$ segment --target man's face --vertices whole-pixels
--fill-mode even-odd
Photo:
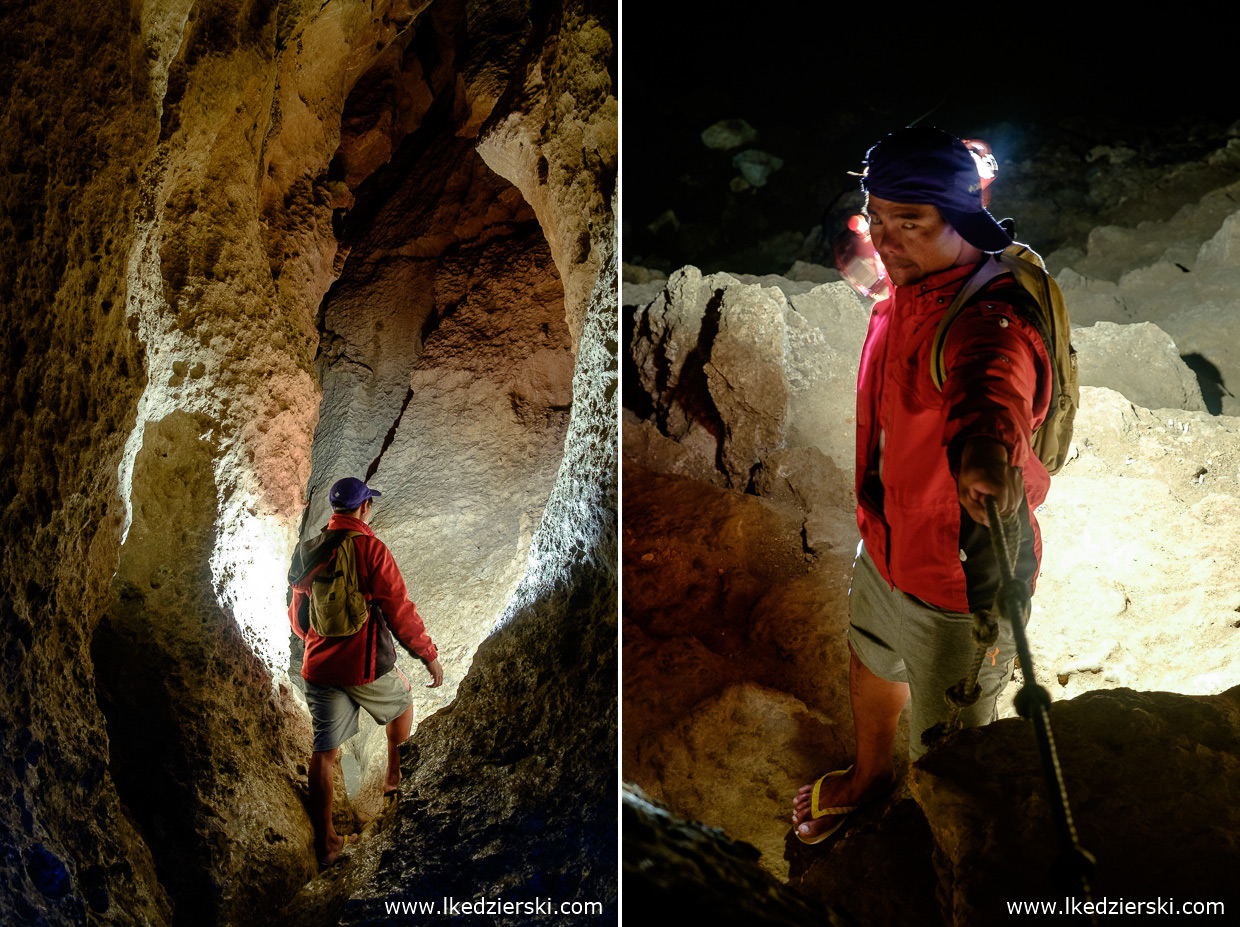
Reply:
[[[926,204],[900,204],[869,195],[867,207],[871,239],[882,260],[893,283],[900,286],[913,284],[930,275],[965,262],[974,250],[944,219],[935,206]]]

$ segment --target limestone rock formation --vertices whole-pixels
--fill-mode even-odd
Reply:
[[[843,749],[830,721],[790,695],[744,682],[698,702],[693,709],[644,747],[642,761],[647,768],[635,767],[630,775],[653,784],[652,794],[691,819],[726,829],[733,837],[756,845],[773,874],[785,878],[788,871],[778,864],[790,826],[784,810],[785,799],[807,779],[813,780],[816,757],[842,755]]]
[[[819,446],[843,466],[851,462],[851,436],[827,432],[825,423],[846,412],[855,377],[847,373],[849,358],[859,353],[869,315],[846,284],[793,284],[775,277],[747,283],[724,273],[705,277],[693,266],[677,271],[650,303],[637,309],[631,343],[638,380],[654,404],[660,432],[718,466],[732,487],[745,489],[759,460],[786,443]]]
[[[316,865],[308,844],[312,836],[303,806],[306,757],[300,752],[310,725],[300,722],[285,684],[273,700],[268,675],[257,665],[234,623],[218,603],[206,564],[216,538],[212,443],[202,437],[203,424],[179,410],[156,423],[149,423],[135,464],[134,485],[140,501],[113,580],[114,602],[95,630],[91,646],[99,704],[107,723],[111,772],[118,794],[153,852],[158,878],[180,905],[193,906],[199,923],[243,921],[270,896],[287,894],[315,874]],[[162,529],[170,522],[179,526],[178,537],[170,544]],[[227,833],[229,840],[201,840],[198,833]]]
[[[407,795],[381,838],[427,842],[407,854],[423,860],[451,845],[442,870],[535,892],[539,870],[614,910],[615,596],[614,548],[616,348],[614,9],[591,3],[497,5],[456,0],[261,4],[174,2],[5,8],[4,131],[3,403],[5,506],[0,635],[6,690],[0,698],[0,781],[12,798],[0,815],[0,921],[16,924],[267,924],[314,872],[305,799],[310,724],[292,683],[284,577],[319,465],[354,447],[402,502],[378,525],[407,571],[421,573],[435,611],[468,617],[443,633],[463,692],[411,752],[407,789],[444,808],[461,796],[459,776],[477,783],[471,839],[461,841],[455,809],[406,831]],[[313,882],[309,894],[338,909],[351,887],[345,867]],[[376,878],[396,879],[403,852],[388,841]],[[445,479],[415,485],[413,459]],[[342,793],[338,825],[357,819]],[[435,530],[396,524],[414,513]],[[474,645],[499,628],[470,666]]]
[[[1240,368],[1234,347],[1237,340],[1232,306],[1240,285],[1235,259],[1240,238],[1240,215],[1235,210],[1234,195],[1240,180],[1217,185],[1169,218],[1143,222],[1133,227],[1106,226],[1093,231],[1085,251],[1061,252],[1047,265],[1056,271],[1074,323],[1083,326],[1102,320],[1119,323],[1153,322],[1169,335],[1202,384],[1206,409],[1235,416],[1240,409],[1232,388],[1240,378]],[[1240,146],[1233,138],[1215,160],[1209,177],[1219,180],[1218,170],[1229,167],[1234,172],[1240,164]]]
[[[862,813],[844,836],[824,851],[796,855],[791,885],[810,898],[829,899],[861,923],[895,922],[923,925],[993,924],[1009,918],[1009,903],[1036,901],[1064,905],[1087,900],[1077,882],[1064,883],[1058,869],[1061,852],[1051,820],[1050,799],[1030,723],[1014,719],[957,734],[910,769],[908,797],[900,790],[883,806]],[[1230,874],[1240,856],[1233,794],[1240,739],[1237,689],[1206,697],[1114,688],[1052,706],[1051,720],[1079,843],[1097,859],[1089,880],[1092,901],[1149,905],[1135,913],[1177,912],[1183,903],[1235,904],[1237,894]],[[1179,783],[1173,795],[1168,795],[1165,780]],[[1101,913],[1124,913],[1120,906]]]
[[[416,155],[390,199],[379,207],[374,222],[353,240],[340,279],[323,302],[323,349],[316,363],[324,391],[302,536],[314,535],[331,517],[326,491],[341,476],[364,476],[383,493],[371,525],[391,548],[446,666],[443,690],[415,689],[419,719],[449,702],[480,640],[489,632],[524,572],[530,543],[562,456],[571,395],[573,360],[565,319],[563,289],[532,211],[513,186],[495,176],[475,153],[470,142],[452,137]],[[424,670],[400,655],[407,676],[422,677]]]
[[[1044,540],[1044,558],[1030,626],[1035,659],[1055,698],[1070,697],[1091,689],[1121,686],[1206,694],[1231,686],[1235,670],[1236,612],[1240,599],[1234,579],[1238,557],[1232,539],[1240,529],[1240,419],[1198,412],[1156,413],[1136,407],[1114,391],[1084,387],[1075,441],[1079,454],[1053,482],[1051,495],[1038,513]]]

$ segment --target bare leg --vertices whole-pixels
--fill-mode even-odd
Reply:
[[[856,733],[856,761],[850,775],[825,780],[820,791],[819,806],[850,805],[875,799],[885,793],[895,782],[892,750],[900,713],[909,696],[908,684],[889,682],[875,675],[852,652],[850,663],[850,697]],[[793,821],[802,837],[811,837],[838,824],[840,816],[830,815],[814,820],[811,813],[813,782],[800,789],[794,799]]]
[[[388,750],[388,767],[384,785],[384,794],[388,795],[396,791],[401,777],[399,747],[409,736],[412,724],[413,707],[411,704],[400,716],[388,723],[386,727]]]
[[[334,789],[333,770],[337,749],[312,752],[308,775],[309,781],[311,818],[314,829],[316,855],[321,865],[325,867],[333,863],[344,845],[344,840],[335,832],[332,820],[332,809]]]

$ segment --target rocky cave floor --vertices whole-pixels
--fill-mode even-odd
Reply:
[[[719,271],[626,264],[622,292],[627,339],[623,433],[623,778],[645,792],[625,794],[626,904],[668,896],[669,889],[640,858],[674,860],[685,844],[646,800],[756,847],[756,865],[814,902],[840,908],[860,923],[991,924],[1005,900],[1064,897],[1048,875],[1055,849],[1033,736],[1011,705],[1021,674],[1000,699],[1001,722],[961,734],[912,768],[887,804],[860,812],[842,836],[811,850],[790,838],[791,797],[800,785],[849,762],[852,736],[847,687],[847,588],[857,541],[853,492],[853,388],[869,307],[830,269],[814,262],[818,233],[776,228],[764,241],[784,241],[780,273],[748,276],[749,266],[720,267],[726,248],[705,260]],[[1060,232],[1043,253],[1067,300],[1083,386],[1072,454],[1039,512],[1045,551],[1029,629],[1036,673],[1055,701],[1051,716],[1082,843],[1099,858],[1093,896],[1211,901],[1232,898],[1230,871],[1240,859],[1240,429],[1240,317],[1240,128],[1237,124],[1171,149],[1165,142],[1048,147],[1019,162],[1001,162],[992,211]],[[724,835],[698,830],[689,842],[733,860],[713,842]]]

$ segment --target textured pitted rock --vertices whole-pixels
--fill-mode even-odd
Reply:
[[[117,464],[143,384],[143,349],[128,329],[126,264],[141,203],[137,181],[156,146],[159,128],[138,37],[131,34],[131,9],[128,4],[31,6],[8,4],[0,16],[6,52],[0,57],[0,112],[3,116],[0,231],[5,257],[0,266],[0,483],[3,487],[3,539],[0,543],[0,741],[0,887],[0,922],[13,925],[82,923],[90,910],[106,921],[164,923],[171,917],[170,899],[158,882],[152,855],[120,803],[108,765],[108,738],[95,698],[89,637],[109,601],[123,518],[117,491]]]
[[[685,635],[667,638],[648,635],[637,622],[625,620],[622,629],[627,667],[624,680],[625,730],[622,758],[623,769],[627,778],[638,779],[640,766],[654,738],[669,722],[686,714],[698,703],[731,685],[744,681],[746,671],[734,661],[713,652],[697,638]],[[658,679],[675,680],[675,685],[656,685]],[[650,781],[650,788],[658,790],[657,781]]]
[[[615,195],[618,169],[618,107],[613,80],[617,50],[615,40],[617,6],[592,0],[563,0],[554,11],[556,30],[539,37],[543,45],[529,49],[534,60],[512,62],[526,67],[523,84],[508,102],[509,108],[481,130],[476,150],[493,170],[514,184],[537,214],[564,286],[567,323],[574,343],[580,341],[587,308],[599,273],[607,273],[601,247],[609,223],[608,204]],[[471,29],[475,19],[496,22],[495,35],[510,44],[509,34],[531,18],[522,4],[475,3],[469,6]],[[487,74],[497,54],[489,43],[478,42],[462,68],[467,75]]]
[[[1238,899],[1234,877],[1240,850],[1240,688],[1210,697],[1123,689],[1099,691],[1052,706],[1051,721],[1080,843],[1099,861],[1092,882],[1093,899],[1224,901],[1229,911]],[[934,858],[945,922],[959,926],[990,924],[1005,916],[1007,900],[1046,899],[1062,901],[1067,892],[1049,875],[1058,852],[1033,732],[1028,722],[1015,719],[960,734],[925,758],[910,772],[911,791],[925,814],[936,849]]]
[[[717,451],[712,438],[709,442],[678,442],[662,434],[653,422],[639,420],[625,409],[622,426],[622,453],[626,466],[635,465],[671,475],[678,475],[724,487],[727,485],[727,477],[715,467]]]
[[[1040,677],[1056,698],[1071,697],[1092,689],[1128,686],[1207,695],[1240,683],[1237,573],[1240,563],[1236,538],[1240,538],[1240,419],[1197,412],[1154,412],[1136,407],[1114,391],[1084,386],[1074,435],[1079,454],[1055,477],[1046,503],[1038,511],[1044,551],[1029,629],[1034,660]]]
[[[818,447],[842,468],[852,469],[854,453],[855,372],[869,319],[869,308],[845,283],[798,283],[779,277],[718,274],[705,277],[691,265],[675,272],[660,291],[636,310],[631,347],[638,381],[654,406],[660,430],[689,450],[683,458],[697,457],[719,468],[736,488],[745,488],[754,464],[778,447]],[[689,464],[669,461],[664,472],[688,472]]]
[[[2,73],[5,185],[3,300],[5,534],[0,648],[5,666],[0,778],[11,800],[0,815],[4,923],[264,923],[309,869],[309,822],[299,807],[310,743],[308,720],[278,676],[288,663],[284,576],[305,500],[319,399],[314,363],[319,303],[344,262],[337,235],[349,222],[364,225],[376,212],[360,186],[412,136],[479,132],[493,115],[540,141],[523,151],[522,181],[556,206],[550,248],[572,277],[566,324],[582,334],[593,298],[614,329],[614,274],[600,274],[602,241],[612,230],[616,107],[608,64],[614,30],[588,11],[453,3],[361,2],[236,5],[177,1],[132,9],[110,5],[5,8]],[[614,533],[605,478],[615,453],[593,420],[573,477],[602,484],[601,496],[574,496],[566,523]],[[592,359],[577,372],[601,394],[614,398],[615,338],[580,336]],[[581,734],[614,751],[614,694],[605,668]],[[565,802],[603,791],[611,757],[574,771]],[[582,666],[614,656],[605,604],[598,606]],[[596,850],[576,831],[559,846],[579,871]],[[567,571],[539,573],[544,601],[565,592]],[[187,467],[185,483],[148,479],[163,467]],[[548,622],[576,634],[584,608]],[[604,601],[615,573],[585,582]],[[551,183],[540,180],[539,146],[549,154]],[[602,897],[615,886],[601,867],[594,875]],[[142,766],[148,749],[167,760],[162,769]],[[528,108],[530,87],[553,95]],[[609,822],[599,814],[589,838]]]
[[[409,377],[411,396],[372,477],[391,502],[377,511],[373,525],[401,555],[397,560],[405,575],[417,579],[417,601],[423,605],[458,679],[479,641],[489,632],[525,571],[531,537],[537,527],[562,458],[571,401],[573,358],[564,319],[562,290],[537,226],[526,226],[511,240],[489,242],[458,281],[441,274],[437,287],[452,311],[432,332]]]
[[[1155,324],[1147,322],[1124,325],[1101,321],[1089,327],[1073,329],[1071,339],[1077,350],[1081,386],[1105,387],[1121,393],[1135,404],[1150,409],[1182,409],[1192,411],[1205,411],[1201,388],[1195,375],[1183,361],[1173,340]]]
[[[703,324],[722,290],[732,279],[715,275],[704,278],[698,268],[687,266],[675,272],[652,302],[636,314],[636,329],[631,346],[641,385],[654,403],[662,432],[676,441],[683,440],[697,421],[717,439],[721,426],[705,392],[703,365],[709,357],[713,329],[703,330]]]
[[[626,912],[639,921],[664,919],[715,924],[828,925],[847,924],[832,907],[824,909],[780,883],[757,866],[755,848],[728,838],[721,830],[685,820],[649,799],[640,788],[626,783],[623,795],[622,821]]]
[[[90,650],[112,753],[111,770],[119,796],[150,844],[160,880],[176,899],[186,924],[241,923],[269,897],[288,897],[316,871],[304,804],[307,794],[302,741],[309,725],[290,728],[282,715],[291,711],[287,692],[274,705],[270,698],[270,675],[244,643],[233,621],[218,605],[209,572],[202,568],[215,542],[216,488],[211,465],[217,449],[203,435],[210,425],[176,411],[160,422],[148,422],[134,472],[135,512],[113,583],[116,599],[96,630]],[[175,521],[179,536],[170,540],[160,528]]]
[[[817,767],[843,757],[842,737],[820,712],[826,706],[838,712],[847,699],[846,651],[841,632],[846,620],[847,567],[826,556],[807,573],[801,538],[801,517],[765,500],[626,465],[624,542],[626,707],[624,774],[686,816],[719,823],[744,799],[745,838],[762,848],[764,868],[786,873],[782,849],[794,789],[822,772]],[[737,790],[736,777],[751,776],[754,784]],[[728,719],[733,708],[748,720]]]
[[[847,735],[852,725],[846,682],[848,676],[849,650],[844,636],[849,621],[848,596],[851,561],[843,560],[836,563],[823,563],[814,572],[791,578],[770,588],[753,606],[751,632],[754,641],[770,647],[781,670],[780,686],[814,709],[836,720]]]
[[[691,634],[706,642],[717,652],[730,656],[742,646],[753,604],[773,585],[805,571],[799,522],[761,499],[693,481],[644,471],[636,467],[626,468],[624,555],[626,611],[651,634],[663,637]]]
[[[902,782],[886,801],[859,809],[831,842],[807,848],[790,839],[791,870],[789,884],[804,895],[846,910],[857,924],[914,927],[943,927],[951,922],[943,918],[937,898],[938,877],[933,864],[933,841],[923,813],[918,805],[907,796]]]
[[[873,303],[863,300],[844,282],[822,284],[802,293],[792,292],[796,285],[784,282],[779,285],[788,296],[792,308],[787,314],[787,374],[791,390],[789,419],[785,443],[788,448],[815,447],[830,457],[848,476],[849,486],[855,463],[855,412],[856,374]]]
[[[585,315],[574,378],[573,408],[562,463],[542,520],[532,540],[529,567],[495,631],[480,646],[452,705],[424,721],[402,751],[404,776],[393,821],[376,839],[364,842],[351,861],[307,885],[282,914],[283,924],[375,924],[387,918],[388,901],[440,902],[441,898],[601,902],[600,923],[616,919],[616,613],[616,361],[614,335],[617,319],[614,219],[599,246],[602,268]]]
[[[1215,234],[1224,220],[1235,211],[1236,198],[1240,191],[1240,183],[1234,181],[1210,190],[1196,202],[1188,202],[1166,220],[1144,221],[1131,227],[1116,225],[1097,226],[1089,231],[1084,251],[1077,249],[1054,252],[1047,257],[1047,265],[1057,272],[1066,263],[1077,273],[1095,280],[1119,281],[1122,276],[1134,267],[1150,265],[1162,261],[1178,263],[1191,271],[1201,245]],[[1231,144],[1230,159],[1235,163],[1240,152]],[[1215,180],[1227,175],[1217,174]]]
[[[819,554],[831,551],[850,557],[854,556],[859,537],[855,516],[851,514],[855,497],[850,473],[841,469],[816,446],[778,450],[767,456],[753,475],[753,489],[760,496],[790,506],[804,517],[804,545],[807,550]]]
[[[1191,266],[1165,258],[1147,266],[1128,264],[1129,270],[1113,282],[1082,275],[1068,267],[1057,276],[1074,323],[1082,326],[1103,320],[1124,323],[1145,321],[1154,323],[1173,339],[1179,352],[1187,360],[1194,360],[1193,368],[1201,381],[1207,408],[1233,416],[1240,412],[1240,402],[1235,398],[1233,386],[1240,378],[1240,355],[1235,347],[1240,341],[1233,307],[1240,288],[1240,277],[1236,257],[1240,252],[1240,213],[1232,212],[1215,227],[1216,231],[1196,249],[1196,257]]]

